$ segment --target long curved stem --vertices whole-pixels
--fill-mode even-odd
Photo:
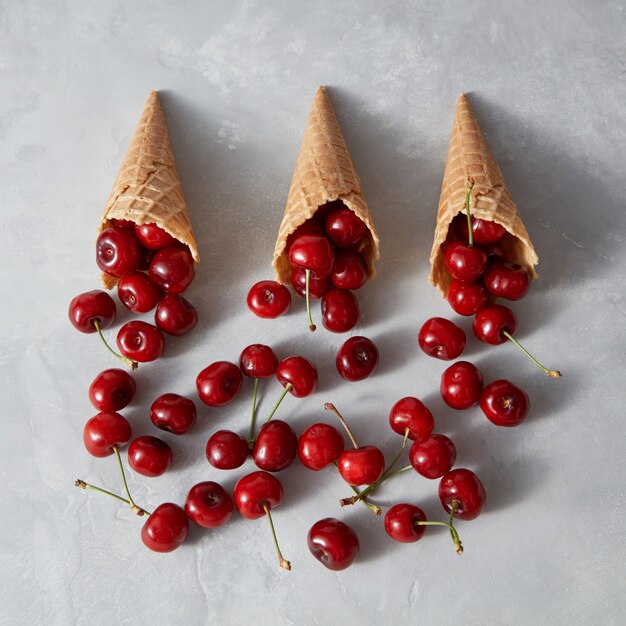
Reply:
[[[93,323],[100,338],[103,343],[109,352],[114,356],[119,359],[131,368],[131,370],[135,370],[139,367],[137,362],[114,351],[109,345],[105,339],[102,333],[99,322],[94,319]]]
[[[305,298],[306,302],[307,318],[309,325],[309,330],[312,332],[316,330],[316,326],[312,320],[310,302],[310,276],[311,272],[309,269],[305,269]]]
[[[545,367],[532,356],[512,334],[505,330],[501,333],[515,345],[536,365],[549,377],[554,378],[558,378],[562,377],[562,373],[557,370],[551,370]]]
[[[275,413],[282,401],[286,395],[293,387],[292,383],[287,383],[284,388],[283,392],[274,406],[268,417],[266,418],[266,422],[269,422],[273,417]]]
[[[128,487],[124,469],[120,454],[117,445],[112,446],[112,447],[116,457],[122,478],[123,483],[125,491],[129,500],[129,504],[133,510],[137,513],[141,508],[133,500]]]
[[[444,522],[438,521],[418,521],[414,523],[419,526],[444,526],[449,528],[452,538],[456,552],[460,555],[463,553],[463,547],[460,538],[456,529],[451,523]]]
[[[279,560],[280,567],[281,567],[287,570],[291,570],[291,563],[284,558],[281,552],[278,542],[273,522],[269,506],[265,502],[262,506],[269,521],[272,537]]]
[[[354,448],[358,448],[359,446],[353,434],[346,421],[336,408],[333,403],[324,403],[324,409],[333,412],[337,417],[346,431],[352,443]]]
[[[78,478],[75,482],[75,486],[80,488],[84,490],[89,489],[107,495],[116,499],[130,506],[132,506],[130,501],[112,492],[100,487],[88,483]],[[150,512],[138,506],[136,512],[138,516],[143,516],[144,514],[149,516]]]
[[[257,394],[258,392],[259,378],[255,378],[254,383],[252,406],[249,431],[248,441],[249,447],[253,444],[255,437],[256,408]]]

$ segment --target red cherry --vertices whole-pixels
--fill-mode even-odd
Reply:
[[[261,344],[253,344],[246,347],[241,353],[239,362],[242,373],[247,376],[253,378],[270,378],[275,374],[278,366],[278,360],[274,352],[271,347]]]
[[[136,438],[130,443],[128,450],[128,461],[131,468],[140,474],[147,477],[156,477],[165,473],[171,465],[173,457],[172,451],[169,445],[165,442],[157,437],[144,435]]]
[[[278,479],[271,474],[264,471],[256,471],[241,478],[235,486],[233,493],[233,500],[236,507],[240,514],[248,519],[257,519],[265,515],[264,505],[266,505],[270,510],[280,505],[283,501],[284,493],[282,485]]]
[[[160,429],[177,435],[181,435],[189,431],[195,422],[196,418],[196,408],[194,402],[189,398],[173,393],[166,393],[155,399],[150,408],[150,419],[155,426]]]
[[[209,463],[215,468],[225,470],[234,469],[241,466],[246,461],[249,451],[248,443],[246,439],[237,433],[226,430],[220,430],[211,435],[206,445],[206,456]]]
[[[114,322],[116,315],[116,306],[114,301],[109,294],[101,290],[94,290],[77,295],[71,300],[68,312],[69,320],[76,329],[84,333],[97,333],[96,322],[101,330],[110,327]]]
[[[96,242],[96,259],[99,270],[113,277],[121,277],[138,269],[142,258],[141,247],[133,231],[127,228],[122,228],[115,226],[110,226],[100,233]]]
[[[512,427],[520,424],[526,417],[528,413],[530,403],[527,394],[521,389],[506,380],[498,380],[487,385],[480,396],[480,406],[483,412],[490,421],[498,426]]]
[[[156,285],[165,291],[178,294],[183,292],[189,287],[195,276],[195,262],[188,247],[181,245],[175,245],[159,250],[154,257],[150,265],[149,274],[150,280]]]
[[[389,422],[392,429],[397,433],[404,436],[407,428],[409,431],[409,438],[416,441],[422,441],[431,435],[434,427],[434,419],[429,409],[418,399],[414,397],[405,397],[395,403],[390,411],[389,418]]]
[[[291,465],[296,456],[298,441],[297,436],[289,424],[280,420],[272,420],[261,427],[257,435],[252,453],[255,464],[261,469],[271,472],[281,471]]]
[[[126,357],[138,362],[149,362],[157,359],[162,354],[164,347],[164,337],[160,330],[155,326],[142,321],[137,320],[128,322],[121,327],[117,335],[117,345],[121,353]]]
[[[290,385],[289,391],[295,397],[300,398],[305,397],[314,392],[317,386],[318,376],[315,366],[305,358],[297,356],[287,358],[280,362],[276,372],[276,377],[283,387]]]
[[[483,309],[477,313],[473,321],[473,329],[474,335],[481,341],[493,345],[498,345],[507,341],[507,337],[502,333],[507,332],[513,336],[517,328],[517,318],[514,312],[510,309],[502,305],[493,305]]]
[[[310,275],[309,280],[309,294],[312,299],[321,299],[331,286],[330,277],[318,278]],[[294,290],[298,295],[304,298],[306,297],[306,270],[302,268],[294,267],[292,272],[291,283]]]
[[[353,329],[357,324],[360,318],[360,311],[357,299],[352,292],[342,289],[333,288],[326,292],[322,299],[321,304],[322,319],[323,325],[328,331],[339,333],[347,332]]]
[[[355,250],[339,250],[335,256],[335,262],[330,277],[332,284],[336,287],[342,289],[355,290],[360,288],[367,282],[368,274],[365,262],[362,255]]]
[[[501,258],[503,259],[507,256],[503,247],[500,243],[495,243],[484,247],[481,247],[487,256],[488,260],[490,260],[493,258]]]
[[[486,246],[498,242],[503,236],[506,231],[504,227],[495,222],[472,217],[471,219],[472,223],[473,242],[475,245]],[[466,216],[464,215],[457,221],[461,236],[464,240],[468,240],[469,233]]]
[[[291,295],[285,286],[280,284],[275,281],[266,280],[255,283],[251,288],[248,294],[247,299],[248,308],[259,317],[274,319],[284,314],[289,310],[291,302]]]
[[[343,437],[339,431],[331,425],[324,423],[315,423],[307,428],[299,437],[297,451],[299,459],[304,466],[314,471],[318,471],[326,467],[337,460],[339,456],[343,451],[345,446]]]
[[[175,336],[181,336],[186,334],[192,330],[197,324],[198,320],[198,313],[191,303],[182,296],[178,294],[167,293],[159,300],[155,314],[155,323],[157,327],[167,334]]]
[[[434,434],[424,440],[419,442],[415,442],[411,447],[409,454],[409,460],[414,469],[421,475],[427,478],[432,479],[440,478],[450,470],[456,459],[456,449],[453,443],[448,437],[438,434]]]
[[[147,312],[153,309],[156,305],[161,295],[161,293],[157,286],[151,281],[145,273],[138,271],[134,271],[120,278],[117,288],[118,297],[124,306],[132,312],[139,313]]]
[[[385,530],[390,537],[396,541],[404,543],[410,543],[418,541],[423,535],[427,527],[417,523],[426,521],[425,513],[418,507],[410,504],[402,503],[393,506],[388,510],[385,516],[384,521]]]
[[[149,250],[159,250],[166,247],[178,244],[178,240],[156,224],[154,223],[148,223],[150,224],[134,225],[134,231],[138,240],[143,247]]]
[[[422,350],[430,356],[444,360],[452,360],[461,355],[465,347],[466,340],[466,336],[463,330],[447,319],[438,317],[434,317],[427,320],[422,326],[419,332],[418,339],[419,344]]]
[[[132,435],[132,429],[130,424],[121,414],[114,412],[101,412],[88,420],[84,426],[83,435],[83,439],[85,446],[89,453],[96,457],[100,458],[112,455],[114,452],[113,447],[123,445],[129,441]]]
[[[136,227],[134,222],[130,220],[120,219],[115,219],[111,220],[112,224],[114,224],[112,225],[120,228],[132,228]]]
[[[94,407],[100,411],[118,411],[126,407],[131,401],[136,390],[136,384],[134,379],[128,372],[115,368],[105,370],[98,374],[89,387],[89,398]]]
[[[294,240],[289,250],[289,259],[293,267],[298,267],[310,270],[317,278],[323,278],[329,275],[333,266],[334,260],[334,251],[332,245],[326,237],[313,235],[304,235]]]
[[[243,377],[240,369],[233,363],[226,361],[217,361],[208,366],[199,373],[196,380],[197,390],[201,400],[209,406],[216,407],[222,406],[232,401],[238,392],[243,382]]]
[[[379,354],[375,345],[370,339],[360,336],[356,336],[350,338],[342,345],[337,354],[336,359],[336,368],[340,376],[346,380],[353,382],[362,380],[370,376],[377,367],[379,359]]]
[[[204,528],[215,528],[224,524],[231,516],[233,509],[232,499],[220,484],[212,481],[205,481],[194,485],[190,490],[187,496],[185,504],[185,510],[189,518]]]
[[[320,520],[313,525],[308,532],[307,541],[310,552],[315,558],[327,568],[333,571],[340,571],[345,569],[353,563],[358,555],[360,549],[360,545],[358,537],[354,530],[342,521],[328,517]]]
[[[325,227],[326,233],[333,244],[340,248],[346,248],[358,246],[364,238],[367,232],[367,226],[353,211],[344,205],[328,214],[325,221]]]
[[[493,296],[505,298],[505,299],[515,301],[519,300],[527,294],[530,286],[530,275],[527,269],[517,264],[511,263],[502,259],[496,258],[489,263],[483,279],[485,287]]]
[[[296,228],[297,229],[288,236],[285,248],[288,252],[289,251],[294,241],[300,237],[306,235],[325,236],[323,224],[314,216]]]
[[[369,485],[373,483],[379,479],[383,473],[385,464],[384,456],[378,447],[367,445],[352,449],[344,450],[338,458],[338,466],[339,472],[344,480],[349,484],[354,486]]]
[[[483,387],[483,377],[480,371],[471,363],[464,361],[458,361],[446,369],[441,376],[440,391],[443,399],[446,404],[452,408],[460,410],[466,409],[478,403]]]
[[[179,547],[184,541],[188,533],[188,517],[184,510],[178,505],[171,503],[163,503],[157,507],[145,522],[141,532],[141,537],[144,544],[150,549],[156,552],[163,553],[171,552]]]
[[[452,470],[441,479],[438,491],[439,498],[445,510],[450,513],[456,505],[454,517],[464,520],[471,520],[477,517],[483,509],[486,501],[486,495],[484,487],[478,477],[468,469],[461,468]]]
[[[444,256],[444,262],[449,272],[454,278],[470,282],[479,279],[482,275],[485,269],[487,262],[487,256],[481,249],[459,241],[450,243],[446,246]]]
[[[448,302],[453,310],[459,315],[468,316],[474,315],[486,305],[488,299],[488,295],[487,291],[481,283],[464,281],[453,278],[450,283],[447,298]]]

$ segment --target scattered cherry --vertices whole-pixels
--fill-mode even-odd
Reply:
[[[426,531],[426,526],[418,523],[426,521],[425,513],[417,506],[405,503],[400,503],[391,507],[387,512],[384,519],[384,526],[387,533],[390,537],[396,541],[404,543],[410,543],[418,541]]]
[[[508,300],[516,301],[522,299],[528,292],[530,285],[530,275],[527,269],[520,265],[509,262],[499,258],[494,258],[489,264],[483,278],[483,282],[488,292],[494,296],[504,298]]]
[[[350,526],[339,520],[328,517],[320,520],[313,525],[308,532],[307,541],[310,552],[315,558],[327,568],[333,571],[341,571],[350,566],[355,560],[360,550],[360,544],[357,534]]]
[[[427,320],[422,326],[419,332],[418,339],[419,344],[422,350],[430,356],[444,360],[452,360],[461,355],[465,347],[466,339],[465,332],[451,321],[444,318],[435,317]]]
[[[129,373],[124,370],[115,368],[105,370],[98,374],[89,387],[89,398],[94,407],[100,411],[118,411],[126,407],[131,401],[136,390],[136,384],[134,379]]]
[[[195,422],[196,418],[196,407],[192,400],[184,396],[174,393],[166,393],[155,399],[150,408],[150,419],[155,426],[160,429],[177,435],[181,435],[189,431]]]
[[[151,281],[145,273],[139,271],[135,271],[121,277],[118,283],[117,290],[118,296],[123,305],[132,312],[137,313],[143,313],[152,310],[157,304],[161,295],[159,288]]]
[[[141,247],[133,231],[127,228],[122,228],[115,226],[110,226],[100,233],[96,242],[96,262],[101,271],[113,277],[121,277],[138,269],[141,261],[142,255]]]
[[[232,401],[238,392],[243,382],[243,377],[240,369],[233,363],[226,361],[217,361],[208,366],[199,373],[196,380],[197,390],[201,400],[209,406],[216,407],[222,406]]]
[[[414,397],[405,397],[396,402],[390,410],[389,419],[390,426],[394,432],[404,436],[408,428],[409,433],[408,437],[413,440],[418,441],[422,441],[431,435],[434,427],[434,419],[430,410],[425,406],[423,402]]]
[[[118,332],[117,337],[117,345],[121,353],[126,357],[138,362],[149,362],[155,360],[161,356],[164,348],[164,338],[162,333],[156,326],[139,320],[134,320],[123,325]]]
[[[464,281],[453,278],[450,283],[447,298],[448,302],[453,310],[459,315],[468,316],[474,315],[486,305],[489,295],[482,283]]]
[[[350,338],[342,345],[337,354],[336,359],[336,369],[340,376],[346,380],[353,382],[362,380],[370,376],[377,367],[379,359],[379,354],[375,345],[370,339],[360,336],[356,336]]]
[[[449,471],[440,481],[438,492],[439,498],[445,510],[449,513],[453,513],[453,517],[464,520],[471,520],[477,517],[483,509],[486,501],[486,495],[484,487],[479,478],[471,470],[460,468]]]
[[[204,481],[193,486],[188,493],[185,504],[185,510],[189,518],[202,527],[207,528],[216,528],[228,521],[231,516],[233,509],[233,503],[231,497],[219,483],[212,481]]]
[[[284,314],[289,310],[291,302],[291,296],[287,288],[275,281],[270,280],[266,280],[255,283],[248,292],[247,301],[248,308],[259,317],[274,319]]]
[[[212,434],[206,445],[206,456],[209,463],[214,467],[218,469],[227,470],[234,469],[241,466],[247,459],[249,452],[248,441],[243,437],[237,433],[226,430],[221,430]]]
[[[271,472],[281,471],[291,465],[296,456],[298,443],[297,436],[289,424],[280,420],[273,420],[263,424],[256,437],[252,454],[255,463],[260,469]]]
[[[344,450],[340,455],[337,461],[339,472],[344,480],[349,484],[353,486],[370,485],[375,482],[382,476],[385,466],[385,459],[380,449],[372,445],[367,445],[351,449]]]
[[[337,461],[345,446],[342,434],[334,426],[324,423],[315,423],[307,428],[299,437],[297,451],[299,459],[304,466],[314,471],[318,471]]]
[[[148,224],[134,225],[134,232],[141,245],[148,250],[157,250],[177,244],[179,241],[155,223],[150,223]]]
[[[183,543],[187,536],[188,532],[188,517],[184,510],[179,506],[173,503],[163,503],[156,508],[143,525],[141,533],[141,537],[144,544],[150,549],[156,552],[163,553],[171,552],[176,549]]]
[[[458,361],[447,368],[443,373],[441,377],[440,390],[442,397],[445,403],[452,408],[459,410],[466,409],[478,403],[483,387],[483,376],[476,366],[469,362],[465,361]]]
[[[251,344],[245,348],[241,353],[239,363],[241,371],[246,376],[257,379],[262,378],[270,378],[275,374],[278,367],[278,360],[272,348],[266,345],[260,344]]]
[[[517,387],[507,380],[496,380],[485,387],[480,397],[480,406],[483,412],[490,421],[498,426],[506,426],[511,427],[516,426],[524,420],[528,413],[530,403],[527,394],[521,389]]]
[[[356,326],[360,318],[360,311],[357,299],[352,292],[344,289],[332,288],[327,291],[322,298],[321,302],[322,320],[323,325],[328,331],[339,333],[348,332]]]
[[[198,314],[194,306],[180,294],[167,293],[159,301],[155,313],[155,323],[158,328],[169,335],[178,336],[184,335],[191,331],[197,325],[198,319]]]
[[[284,359],[280,362],[276,371],[276,377],[283,387],[289,387],[288,391],[295,397],[300,398],[305,397],[314,392],[317,386],[318,376],[315,366],[309,361],[303,357],[297,356],[293,356]]]
[[[121,414],[114,412],[101,412],[88,420],[84,426],[83,435],[84,444],[89,453],[98,458],[106,457],[114,454],[116,448],[127,443],[130,439],[132,435],[132,429],[130,423]]]
[[[450,470],[456,459],[456,449],[452,441],[446,436],[439,434],[434,434],[424,440],[414,442],[409,452],[410,463],[419,474],[427,478],[432,479],[440,478]]]
[[[133,470],[146,477],[156,477],[165,473],[171,465],[173,457],[172,451],[170,447],[165,441],[153,436],[144,435],[136,438],[130,443],[128,450],[128,463]]]
[[[76,329],[84,333],[96,333],[98,329],[102,330],[111,326],[115,320],[116,314],[116,306],[114,301],[109,294],[101,290],[94,290],[77,295],[71,300],[68,312],[69,320]]]
[[[152,260],[149,270],[149,276],[151,281],[156,285],[165,291],[178,294],[183,292],[189,287],[195,276],[195,262],[188,247],[183,245],[174,245],[162,249],[157,252]]]
[[[334,245],[340,248],[344,248],[357,247],[364,238],[367,232],[367,226],[352,210],[344,205],[328,214],[325,221],[325,229],[328,236]]]
[[[367,282],[368,274],[365,262],[362,255],[355,250],[348,249],[337,251],[333,268],[330,275],[330,279],[334,287],[342,289],[353,290],[359,289]]]

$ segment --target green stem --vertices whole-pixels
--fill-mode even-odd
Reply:
[[[309,325],[309,330],[312,332],[316,330],[316,326],[312,320],[310,302],[310,275],[311,271],[307,268],[305,271],[305,298],[306,302],[307,318]]]
[[[137,512],[141,509],[133,500],[128,487],[121,457],[117,445],[112,446],[112,447],[116,457],[122,478],[123,483],[125,491],[129,500],[129,504],[133,510],[133,511]]]
[[[465,200],[465,206],[467,218],[468,230],[468,245],[473,248],[473,233],[471,220],[470,203],[470,196],[474,183],[473,179],[468,179],[468,185],[466,189]]]
[[[277,402],[274,406],[271,412],[267,418],[265,422],[269,422],[273,417],[275,413],[282,401],[286,395],[293,387],[292,383],[288,383],[285,386],[283,391]]]
[[[324,409],[333,412],[337,417],[346,431],[352,443],[354,448],[358,448],[359,446],[352,432],[347,423],[343,417],[332,403],[324,403]]]
[[[502,334],[521,350],[532,362],[536,365],[549,377],[554,378],[558,378],[562,377],[562,373],[557,370],[551,370],[545,367],[532,356],[508,331],[504,330]]]
[[[103,336],[100,326],[99,322],[94,319],[93,323],[100,338],[103,343],[109,352],[114,356],[119,359],[131,368],[131,370],[136,370],[138,366],[137,362],[127,357],[121,355],[114,351],[109,345]]]
[[[381,516],[382,512],[380,507],[369,502],[363,497],[361,492],[354,486],[350,485],[351,489],[358,498],[358,500],[377,516]]]
[[[130,501],[112,492],[100,487],[88,483],[78,478],[75,482],[75,486],[80,488],[84,490],[89,489],[107,495],[116,499],[128,505],[132,506]],[[151,515],[148,511],[137,506],[138,510],[136,512],[139,516],[146,515]]]
[[[252,447],[255,437],[256,406],[257,397],[259,381],[259,378],[255,378],[254,383],[252,406],[250,422],[248,442],[249,446]]]
[[[460,538],[456,529],[451,523],[444,522],[438,521],[418,521],[414,523],[418,526],[443,526],[447,527],[450,531],[456,552],[460,555],[463,553],[463,547]]]
[[[291,566],[290,562],[285,559],[282,554],[278,543],[272,518],[269,507],[267,503],[263,503],[262,505],[269,522],[272,536],[275,547],[279,560],[280,567],[281,567],[287,570],[291,570]]]

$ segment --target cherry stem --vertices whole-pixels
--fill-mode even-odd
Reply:
[[[273,417],[275,413],[282,401],[286,395],[293,387],[292,383],[287,383],[285,386],[283,391],[277,402],[274,406],[269,416],[267,417],[266,422],[269,422]]]
[[[473,234],[471,221],[470,204],[470,197],[471,191],[474,185],[473,179],[468,179],[468,184],[466,189],[465,200],[465,206],[467,218],[468,230],[468,243],[469,247],[473,247]]]
[[[346,421],[336,408],[333,403],[324,403],[324,409],[333,412],[337,417],[346,431],[352,443],[354,448],[358,448],[359,446],[353,434]]]
[[[457,531],[453,524],[454,515],[460,505],[459,501],[455,500],[451,510],[450,523],[438,521],[416,521],[414,525],[421,526],[446,526],[450,531],[456,552],[460,555],[463,553],[463,547]]]
[[[128,498],[129,504],[135,513],[139,514],[139,511],[142,510],[133,500],[128,487],[122,461],[117,445],[113,445],[112,448],[114,452],[117,459],[124,487],[126,493]]]
[[[130,358],[123,356],[113,350],[109,345],[105,339],[102,333],[98,320],[94,320],[93,323],[100,338],[107,349],[112,355],[119,359],[131,368],[131,370],[136,370],[138,367],[138,363]]]
[[[307,317],[309,325],[309,330],[312,332],[316,330],[316,326],[312,320],[310,304],[310,288],[309,290],[310,282],[310,275],[311,271],[309,269],[305,269],[305,296],[307,313]]]
[[[353,485],[349,485],[350,488],[356,496],[355,501],[359,501],[377,516],[382,516],[382,511],[380,507],[367,501],[365,497],[361,497],[361,493],[359,489]],[[334,465],[338,470],[338,465],[335,460]]]
[[[128,505],[132,506],[130,501],[118,495],[103,488],[88,483],[78,478],[75,482],[75,486],[84,490],[88,489],[96,491],[104,494],[114,498]],[[138,516],[149,515],[151,514],[148,511],[140,507],[137,507],[137,510],[133,509]]]
[[[506,337],[515,345],[534,363],[549,377],[554,378],[558,378],[562,377],[562,373],[557,370],[550,370],[544,366],[539,362],[522,346],[520,342],[515,339],[512,334],[505,330],[503,330],[502,335]]]
[[[255,378],[254,383],[252,406],[250,422],[248,441],[249,446],[252,447],[255,437],[256,405],[258,389],[259,382],[259,378]]]
[[[285,559],[282,554],[278,543],[272,518],[269,507],[267,503],[263,503],[262,506],[269,521],[272,536],[275,547],[279,560],[280,567],[281,567],[287,570],[291,570],[291,566],[290,562]]]

